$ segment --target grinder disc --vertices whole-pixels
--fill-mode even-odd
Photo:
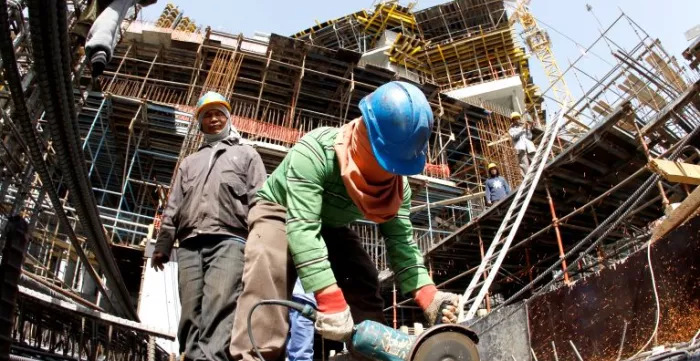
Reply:
[[[451,331],[444,331],[429,336],[421,341],[413,353],[413,357],[410,361],[478,361],[480,360],[476,346],[472,340],[463,333]]]

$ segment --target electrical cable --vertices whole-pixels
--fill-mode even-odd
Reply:
[[[555,28],[551,25],[534,16],[532,17],[538,22],[549,28],[568,40],[572,42],[581,49],[585,49],[585,47],[581,44],[572,38],[560,31]],[[610,66],[615,66],[615,64],[610,63],[599,55],[594,52],[590,51],[585,51],[586,53],[590,53],[605,63]]]
[[[252,315],[256,308],[262,305],[276,305],[294,309],[300,312],[305,317],[313,321],[316,317],[316,310],[309,305],[302,305],[302,304],[287,300],[263,300],[255,304],[248,313],[247,320],[247,332],[254,350],[259,360],[266,361],[262,355],[256,343],[255,344],[252,328]]]
[[[658,328],[660,319],[660,303],[652,264],[651,259],[651,240],[647,242],[647,257],[652,283],[654,295],[655,296],[656,308],[655,323],[654,330],[648,340],[638,351],[632,358],[637,356],[644,351],[644,350],[652,341],[658,332]]]
[[[601,229],[606,228],[602,235],[587,248],[582,254],[585,255],[601,241],[607,237],[607,236],[646,195],[652,188],[659,176],[656,173],[647,179],[640,188],[639,188],[617,209],[587,236],[573,247],[566,254],[544,271],[531,282],[500,305],[492,310],[492,312],[504,307],[527,291],[558,267],[559,267],[564,260],[570,257],[577,252],[597,234]],[[530,300],[545,292],[552,284],[565,274],[563,271],[559,276],[556,276],[531,297]],[[570,264],[573,265],[578,262],[576,260]]]

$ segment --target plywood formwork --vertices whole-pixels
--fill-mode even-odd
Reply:
[[[436,84],[443,90],[455,89],[515,75],[520,76],[526,95],[526,109],[539,116],[542,101],[538,88],[533,84],[525,51],[517,42],[508,21],[503,0],[456,0],[418,11],[412,12],[410,7],[398,7],[395,2],[380,3],[373,11],[364,11],[321,24],[316,27],[294,34],[295,38],[333,49],[348,49],[362,52],[370,50],[386,30],[396,34],[396,38],[386,52],[391,62],[398,66],[414,72],[424,81]],[[387,15],[394,12],[402,14],[392,23]],[[377,25],[369,26],[368,19],[373,19]]]
[[[320,126],[338,126],[360,115],[357,105],[360,99],[381,85],[398,77],[394,72],[370,65],[359,67],[360,53],[343,49],[328,49],[299,40],[273,34],[266,43],[235,35],[217,34],[217,40],[204,38],[201,42],[172,40],[173,33],[156,29],[148,30],[137,24],[138,34],[126,34],[127,40],[117,47],[115,61],[109,65],[101,82],[106,94],[105,117],[97,117],[97,113],[85,113],[84,129],[102,127],[114,133],[114,140],[106,143],[113,154],[128,161],[93,160],[97,176],[110,179],[104,189],[121,189],[114,194],[103,195],[111,217],[134,224],[112,225],[114,241],[141,244],[144,237],[153,235],[153,230],[141,228],[140,223],[157,224],[167,198],[168,178],[172,179],[178,162],[196,150],[199,144],[199,132],[191,117],[196,99],[207,90],[219,90],[231,100],[233,123],[246,140],[258,144],[258,149],[269,172],[277,166],[288,149],[305,133]],[[431,84],[419,84],[435,109],[436,121],[434,135],[430,142],[429,159],[423,177],[412,181],[416,206],[428,201],[445,200],[463,195],[465,191],[450,180],[441,186],[433,184],[441,179],[471,179],[472,173],[453,176],[450,170],[461,165],[461,161],[451,156],[451,149],[457,145],[457,139],[449,136],[454,131],[459,131],[464,123],[460,115],[466,108],[480,116],[488,116],[483,109],[445,97]],[[467,221],[473,212],[469,209],[451,204],[438,210],[424,209],[413,216],[419,227],[416,236],[427,249],[438,238],[439,228],[453,229]],[[154,149],[152,145],[158,143],[144,127],[161,107],[163,116],[173,122],[172,142],[164,148]],[[96,132],[87,138],[96,152],[102,132]],[[155,180],[151,169],[170,169]],[[146,200],[147,208],[134,210],[141,201]],[[368,245],[378,241],[377,236],[366,240]],[[150,162],[165,156],[168,162]],[[167,88],[171,93],[160,93]]]

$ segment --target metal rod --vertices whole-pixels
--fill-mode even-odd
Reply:
[[[552,218],[552,224],[554,228],[558,247],[560,256],[562,260],[562,267],[564,274],[564,279],[566,284],[569,284],[569,279],[566,262],[564,249],[561,235],[559,227],[559,221],[557,217],[554,204],[553,199],[550,192],[548,180],[545,184],[545,188]]]
[[[616,360],[617,361],[619,361],[620,360],[622,356],[622,352],[624,348],[624,344],[626,336],[627,326],[628,326],[628,322],[625,320],[621,339],[620,346],[618,350],[618,354]]]
[[[577,357],[579,361],[584,361],[579,352],[574,344],[570,339],[569,342]]]
[[[104,310],[99,306],[77,295],[67,291],[48,282],[47,282],[36,275],[30,272],[23,270],[23,275],[41,284],[46,287],[50,288],[51,290],[71,299],[72,300],[84,306],[89,307],[96,310],[104,312]]]
[[[479,240],[480,254],[481,262],[483,262],[484,256],[484,243],[481,236],[481,230],[477,229],[478,236]],[[485,297],[487,310],[490,314],[491,309],[489,292],[487,290]],[[485,282],[488,277],[488,271],[484,271],[483,278]]]
[[[634,173],[616,185],[592,200],[563,217],[559,219],[559,223],[562,223],[574,216],[580,214],[584,211],[629,183],[638,176],[648,171],[649,170],[645,167],[639,169]],[[517,249],[528,243],[532,240],[553,228],[553,223],[544,228],[527,238],[512,247],[511,250]]]
[[[392,291],[393,297],[393,328],[397,330],[397,294],[396,285],[397,284],[393,283],[393,293]]]
[[[457,197],[439,201],[433,202],[426,202],[426,204],[415,206],[410,208],[410,212],[413,213],[424,210],[424,209],[428,209],[440,206],[445,206],[459,203],[474,199],[477,199],[483,197],[485,193],[483,192],[469,194]]]

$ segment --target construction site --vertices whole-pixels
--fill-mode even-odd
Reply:
[[[151,268],[151,257],[179,162],[199,148],[203,139],[193,115],[199,97],[210,90],[220,93],[230,102],[232,124],[261,157],[269,176],[304,133],[323,126],[338,127],[361,116],[359,101],[384,83],[399,79],[420,87],[433,109],[434,123],[424,173],[408,177],[412,192],[411,217],[415,240],[438,289],[463,295],[464,323],[478,335],[481,360],[553,361],[700,360],[700,187],[700,36],[690,42],[682,54],[669,54],[662,42],[623,12],[602,28],[578,59],[557,63],[548,33],[529,10],[529,0],[454,0],[420,10],[409,2],[385,1],[365,4],[368,8],[288,34],[231,34],[214,30],[202,19],[189,19],[186,10],[170,3],[133,1],[116,28],[114,47],[102,50],[106,58],[91,56],[87,31],[109,1],[70,0],[34,1],[0,0],[1,111],[0,258],[0,360],[180,360],[176,335],[179,311],[176,256],[158,273]],[[351,224],[378,269],[388,326],[416,336],[426,327],[421,310],[397,289],[377,223],[362,221]],[[513,111],[532,122],[536,153],[524,177],[508,131]],[[513,192],[489,207],[484,194],[488,163],[497,163]],[[316,336],[314,359],[327,360],[342,354],[343,346]],[[585,66],[592,54],[604,54],[605,71],[593,73]],[[164,10],[156,21],[140,20],[143,5]],[[544,68],[545,79],[533,79],[532,68]],[[623,42],[612,34],[629,33]]]

